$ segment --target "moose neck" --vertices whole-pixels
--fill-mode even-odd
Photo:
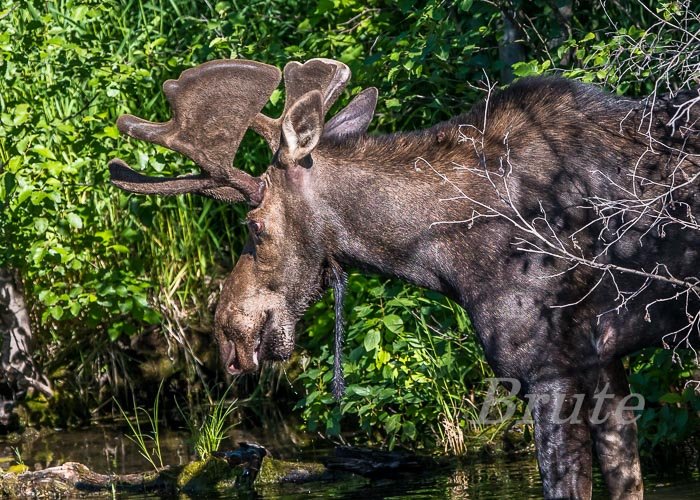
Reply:
[[[316,175],[315,195],[323,199],[323,207],[318,216],[325,218],[326,225],[334,228],[336,259],[345,266],[397,277],[418,285],[438,291],[460,300],[464,289],[463,272],[457,272],[459,262],[464,260],[465,242],[464,225],[440,224],[455,219],[455,205],[444,199],[456,196],[454,188],[443,181],[438,172],[450,168],[456,151],[464,150],[464,146],[457,146],[456,128],[449,122],[422,132],[381,137],[357,139],[356,143],[327,146],[321,151],[330,161],[323,161],[322,173]],[[459,239],[461,244],[452,244]]]

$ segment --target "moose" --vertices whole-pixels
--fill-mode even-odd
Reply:
[[[109,163],[112,184],[131,193],[166,195],[194,193],[232,203],[248,203],[248,240],[223,287],[215,314],[214,332],[224,369],[232,375],[256,370],[264,360],[288,360],[295,344],[295,324],[329,286],[335,290],[337,323],[341,316],[346,269],[396,277],[451,297],[468,312],[487,359],[497,375],[518,380],[522,394],[559,395],[559,406],[546,397],[535,399],[531,409],[539,467],[546,498],[590,498],[594,450],[612,498],[642,498],[643,488],[633,411],[622,404],[630,391],[622,358],[646,346],[677,346],[698,332],[700,241],[698,227],[700,148],[698,92],[686,91],[650,102],[614,97],[593,86],[557,77],[524,78],[489,96],[465,113],[423,131],[374,136],[367,133],[378,99],[376,88],[366,88],[326,122],[326,116],[350,79],[349,67],[333,59],[312,59],[304,63],[290,62],[283,69],[248,60],[215,60],[187,70],[162,86],[173,113],[166,123],[154,123],[126,114],[116,121],[121,133],[183,153],[201,167],[201,173],[172,178],[145,177],[117,158]],[[233,158],[248,127],[265,138],[273,159],[259,178],[233,167]],[[282,115],[273,119],[260,112],[283,77],[286,97]],[[605,389],[610,395],[599,409],[605,419],[565,419],[578,403],[584,414],[592,411],[594,395]],[[342,354],[336,331],[336,361]]]

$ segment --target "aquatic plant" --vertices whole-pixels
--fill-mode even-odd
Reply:
[[[16,474],[20,474],[29,470],[29,467],[25,463],[23,458],[19,447],[12,447],[12,451],[15,458],[16,463],[10,466],[7,471]]]
[[[13,447],[12,449],[15,460],[17,463],[17,465],[23,466],[25,465],[19,447]]]
[[[139,452],[157,472],[164,467],[161,450],[159,423],[159,416],[160,396],[164,381],[161,381],[153,403],[151,412],[144,408],[136,405],[135,398],[133,401],[133,423],[116,399],[114,401],[130,430],[131,434],[126,437],[136,444]],[[151,429],[150,433],[146,433],[142,428],[139,413],[145,414]]]
[[[216,401],[200,426],[190,425],[194,443],[194,448],[197,455],[201,460],[207,460],[214,452],[219,451],[221,443],[233,426],[233,424],[228,424],[229,418],[236,407],[237,400],[227,401],[226,397],[228,393],[228,388],[223,396]]]

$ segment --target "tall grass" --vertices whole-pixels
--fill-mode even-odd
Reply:
[[[437,437],[437,442],[447,454],[464,455],[467,451],[465,432],[472,434],[484,430],[479,418],[479,403],[481,403],[482,393],[475,397],[474,380],[490,375],[490,370],[479,353],[472,353],[474,359],[478,360],[474,368],[477,373],[469,377],[451,377],[450,368],[445,366],[446,361],[441,354],[443,347],[436,345],[438,341],[450,343],[455,351],[471,351],[475,348],[473,342],[465,342],[464,331],[444,330],[434,325],[435,321],[425,315],[422,310],[411,311],[417,321],[414,335],[423,347],[426,359],[425,374],[433,388],[435,403],[439,411],[437,422],[433,422],[433,431]],[[452,302],[446,304],[457,319],[457,324],[470,324],[464,310]]]
[[[196,413],[191,412],[188,416],[183,409],[178,406],[181,415],[188,426],[194,447],[194,451],[200,460],[206,460],[215,452],[219,450],[221,443],[225,438],[229,431],[233,428],[233,424],[229,424],[229,420],[237,405],[237,400],[229,400],[228,396],[231,386],[229,386],[222,396],[210,405],[199,423]],[[213,400],[207,388],[205,390],[210,401],[214,401]]]
[[[186,158],[160,147],[121,138],[114,125],[117,117],[126,111],[153,120],[167,120],[170,114],[161,91],[162,81],[177,77],[182,70],[212,58],[232,56],[231,47],[209,47],[210,37],[220,31],[221,14],[208,3],[177,0],[107,0],[101,3],[87,0],[14,0],[0,5],[0,68],[5,76],[0,82],[0,210],[0,266],[16,267],[24,278],[40,345],[53,354],[45,356],[49,371],[65,374],[80,373],[88,376],[79,383],[71,379],[69,386],[83,395],[88,408],[105,402],[95,400],[95,383],[106,373],[116,389],[136,372],[127,360],[116,354],[111,342],[141,333],[154,324],[162,325],[172,350],[184,351],[188,370],[199,373],[200,362],[189,346],[186,328],[207,329],[220,278],[230,269],[242,236],[238,222],[242,209],[191,196],[168,198],[130,196],[108,184],[107,160],[117,155],[153,175],[180,175],[196,168]],[[249,164],[264,165],[260,145],[254,142],[245,153]]]
[[[159,386],[158,391],[154,400],[150,411],[137,405],[135,401],[133,403],[133,423],[116,399],[114,400],[123,418],[129,427],[131,434],[126,437],[136,444],[139,454],[146,459],[156,472],[160,471],[164,466],[162,458],[160,435],[160,419],[159,412],[161,391],[163,386],[163,380]],[[143,429],[141,425],[140,414],[144,414],[148,422],[150,428],[150,432]]]

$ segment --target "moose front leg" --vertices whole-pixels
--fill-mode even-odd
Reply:
[[[587,424],[588,404],[583,391],[577,390],[578,385],[561,380],[555,382],[533,385],[528,396],[534,424],[534,434],[538,461],[545,498],[590,498],[592,489],[592,449],[590,432]]]
[[[640,403],[640,401],[630,397],[629,385],[621,360],[616,360],[602,370],[595,395],[591,404],[592,409],[590,427],[604,479],[609,490],[612,499],[643,499],[643,485],[637,445],[637,429],[633,409],[633,402]]]

